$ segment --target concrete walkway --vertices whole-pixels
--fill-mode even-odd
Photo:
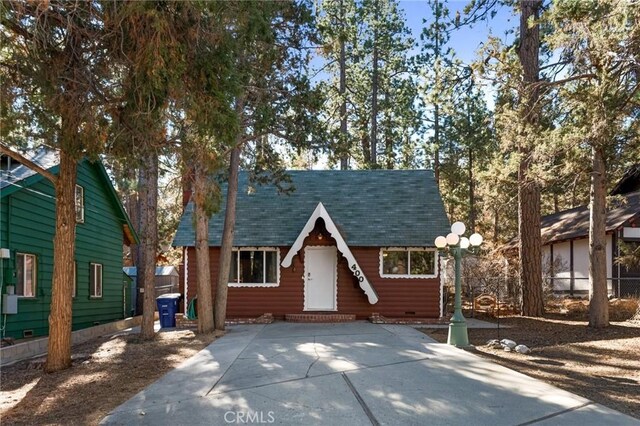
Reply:
[[[305,324],[280,322],[268,325],[231,326],[227,334],[116,409],[103,420],[102,424],[197,425],[251,424],[320,425],[559,425],[640,425],[640,421],[453,347],[438,343],[411,327],[396,325],[378,325],[362,322],[339,324]]]

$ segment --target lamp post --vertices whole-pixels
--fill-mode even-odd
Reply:
[[[449,325],[448,344],[458,347],[465,347],[469,346],[467,327],[465,319],[462,313],[461,288],[461,260],[464,255],[469,252],[474,252],[482,243],[483,239],[481,235],[477,233],[472,234],[469,238],[461,236],[466,232],[466,226],[461,222],[455,222],[451,227],[451,232],[446,237],[442,236],[438,236],[435,240],[435,245],[440,253],[451,255],[455,261],[455,289],[454,312]]]

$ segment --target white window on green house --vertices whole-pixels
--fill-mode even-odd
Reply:
[[[76,223],[84,223],[84,190],[82,186],[76,184],[75,191],[75,199]]]
[[[37,267],[37,255],[21,253],[16,253],[16,293],[18,296],[29,297],[36,297]]]
[[[102,276],[103,264],[91,263],[90,266],[90,298],[98,298],[102,297],[102,286],[103,274]]]
[[[436,270],[437,254],[434,249],[414,248],[389,248],[380,250],[380,276],[384,278],[432,278],[436,277]]]
[[[276,248],[243,248],[239,249],[233,249],[229,281],[229,285],[233,287],[259,287],[278,286],[279,278],[279,250]]]

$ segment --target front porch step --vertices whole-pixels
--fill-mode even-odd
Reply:
[[[291,322],[306,323],[330,323],[351,322],[356,320],[356,314],[346,314],[324,313],[306,313],[304,314],[285,314],[285,321]]]

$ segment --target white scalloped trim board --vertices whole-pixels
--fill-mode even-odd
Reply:
[[[335,251],[335,247],[329,246],[305,246],[305,258],[303,275],[304,281],[304,285],[303,306],[305,311],[314,311],[308,308],[307,299],[307,289],[308,283],[307,276],[308,278],[307,261],[308,257],[307,254],[309,249],[325,249],[332,248],[334,252],[334,256],[336,255]],[[333,288],[334,296],[334,311],[338,311],[337,284],[338,272],[338,268],[337,255],[336,257],[334,275],[334,290]]]
[[[287,268],[291,266],[293,258],[303,246],[304,240],[312,231],[318,218],[324,218],[326,229],[335,240],[337,245],[337,248],[347,260],[350,269],[359,281],[359,285],[367,297],[370,304],[376,304],[378,301],[378,296],[375,290],[362,271],[335,224],[321,202],[320,202],[301,231],[291,248],[281,263],[282,267]]]

